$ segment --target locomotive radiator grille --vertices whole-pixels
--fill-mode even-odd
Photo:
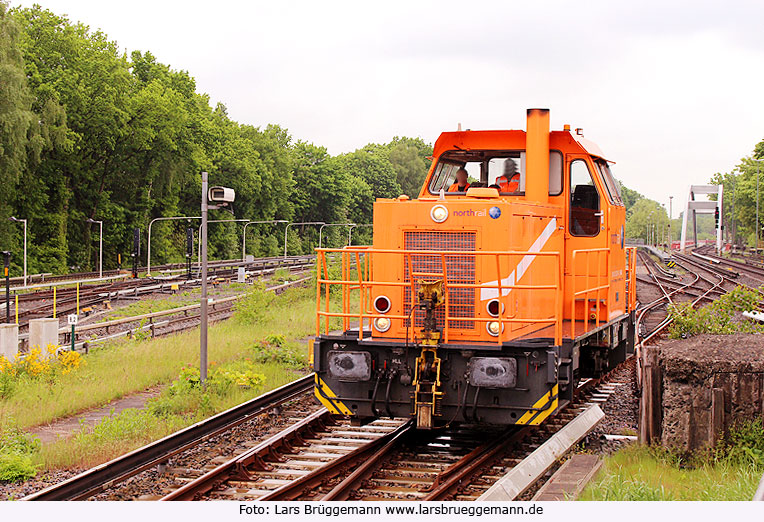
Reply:
[[[475,284],[475,255],[464,255],[446,257],[446,266],[444,270],[442,257],[438,255],[411,255],[413,273],[447,274],[447,284]],[[439,251],[475,251],[476,237],[475,232],[406,231],[404,237],[404,249],[408,251],[424,250]],[[471,318],[475,317],[475,290],[470,288],[448,288],[449,315],[452,317]],[[471,320],[452,319],[448,328],[467,330],[474,330],[475,322]],[[404,294],[405,309],[410,311],[412,304],[411,286],[406,286]],[[444,328],[445,308],[436,311],[438,328]],[[405,281],[410,283],[410,274],[407,257],[404,264]],[[423,324],[423,317],[419,313],[416,317],[416,327],[421,328]],[[406,326],[410,326],[410,321],[406,321]]]

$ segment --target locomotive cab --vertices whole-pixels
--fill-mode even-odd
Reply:
[[[625,209],[607,160],[595,144],[566,129],[549,132],[549,110],[529,109],[526,130],[443,132],[434,145],[433,162],[418,198],[379,199],[374,204],[373,246],[318,250],[317,329],[312,357],[316,396],[331,412],[361,421],[382,416],[415,416],[418,428],[426,429],[453,421],[497,424],[540,424],[572,398],[580,379],[599,376],[626,358],[634,347],[634,254],[624,247]],[[466,169],[468,186],[460,185],[457,176],[463,177]]]

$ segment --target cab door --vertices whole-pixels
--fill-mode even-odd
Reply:
[[[566,255],[565,274],[565,295],[563,315],[565,319],[575,319],[575,331],[567,324],[568,330],[563,332],[566,337],[576,337],[594,326],[608,316],[607,305],[607,290],[596,288],[606,286],[608,281],[610,255],[608,249],[609,225],[607,203],[604,194],[604,189],[596,169],[590,157],[584,154],[567,154],[565,165],[565,179],[567,202],[565,244]]]

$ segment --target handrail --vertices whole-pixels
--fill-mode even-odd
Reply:
[[[626,247],[625,249],[627,257],[627,274],[628,278],[626,282],[628,301],[627,300],[628,311],[630,312],[636,309],[636,303],[637,299],[636,292],[636,264],[638,247]]]
[[[606,265],[609,263],[610,248],[598,248],[573,250],[571,260],[571,331],[571,339],[575,339],[576,316],[575,312],[577,296],[583,295],[584,307],[584,331],[588,331],[589,317],[588,308],[589,296],[592,292],[596,292],[595,299],[595,327],[598,327],[600,322],[600,291],[606,290],[605,296],[607,297],[610,287],[609,276],[610,272],[609,270],[604,274],[605,284],[600,284],[603,277],[603,271],[601,263],[601,254],[605,254]],[[589,278],[594,277],[596,282],[594,287],[587,287],[580,291],[576,291],[577,282],[576,265],[576,259],[577,255],[582,255],[586,256],[585,264],[586,271],[584,275],[586,285]],[[589,257],[592,253],[597,255],[597,270],[593,276],[589,270]]]
[[[463,251],[409,250],[363,248],[317,248],[317,271],[316,336],[321,335],[323,318],[323,331],[328,335],[330,318],[341,318],[346,332],[353,317],[359,321],[358,334],[359,340],[363,338],[364,327],[368,321],[370,329],[374,320],[383,317],[393,320],[416,320],[415,314],[388,314],[375,313],[372,306],[372,289],[379,286],[404,288],[411,287],[412,301],[416,290],[417,278],[439,278],[443,280],[445,297],[443,342],[448,342],[453,328],[450,323],[454,321],[467,321],[479,323],[499,321],[499,333],[495,340],[500,346],[507,337],[503,326],[514,324],[549,324],[554,326],[555,345],[560,345],[562,341],[562,273],[561,252],[502,251]],[[511,284],[507,281],[502,281],[501,260],[524,256],[551,257],[555,259],[557,268],[554,272],[553,282],[541,284]],[[451,315],[453,306],[449,300],[450,289],[496,290],[501,312],[498,317],[468,317]],[[496,281],[468,283],[449,282],[448,257],[491,256],[496,260]],[[509,296],[511,290],[532,291],[555,291],[554,311],[550,316],[536,317],[517,317],[517,310],[513,315],[509,314],[510,305]],[[407,271],[407,280],[388,281],[371,280],[372,268],[375,254],[380,255],[394,254],[403,258]],[[413,259],[424,256],[439,258],[442,270],[437,272],[415,272]],[[342,272],[341,279],[330,279],[326,254],[341,253]],[[330,305],[331,296],[330,287],[338,285],[342,288],[342,302],[341,311],[333,311]],[[355,289],[359,290],[357,311],[350,311],[350,292]],[[356,276],[351,275],[351,259],[355,262]]]

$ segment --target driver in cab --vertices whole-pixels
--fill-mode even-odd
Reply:
[[[448,192],[466,192],[470,185],[468,182],[468,173],[466,169],[462,167],[456,171],[456,181],[449,187]]]
[[[516,192],[519,190],[520,182],[520,174],[517,169],[517,165],[513,159],[506,159],[504,165],[504,171],[503,175],[496,179],[496,184],[501,192]]]

